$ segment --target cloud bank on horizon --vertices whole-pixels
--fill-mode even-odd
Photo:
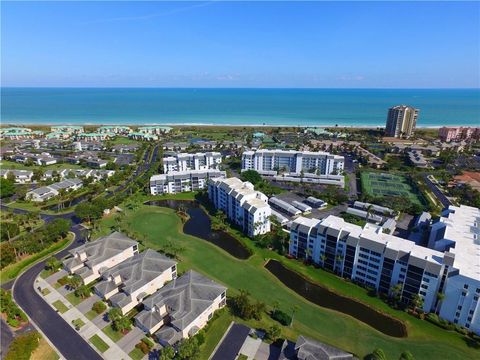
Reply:
[[[480,2],[258,2],[207,2],[6,2],[2,4],[1,45],[2,86],[151,87],[260,87],[457,88],[480,88]]]

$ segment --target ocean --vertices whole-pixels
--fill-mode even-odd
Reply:
[[[132,124],[190,124],[223,125],[337,126],[384,126],[388,108],[394,105],[407,104],[420,109],[417,127],[430,127],[463,125],[480,126],[480,89],[210,89],[126,88],[1,88],[1,124]]]

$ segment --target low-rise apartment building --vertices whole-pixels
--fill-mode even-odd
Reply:
[[[423,310],[427,312],[438,311],[441,317],[479,333],[480,329],[480,316],[478,312],[478,299],[480,295],[479,264],[479,246],[474,237],[478,229],[479,210],[475,208],[467,209],[463,208],[450,209],[451,219],[445,219],[437,226],[433,225],[432,240],[435,244],[435,249],[419,246],[412,241],[381,232],[381,228],[367,225],[363,228],[349,223],[336,216],[329,216],[322,220],[299,217],[292,223],[289,251],[292,256],[309,259],[315,263],[342,276],[390,295],[393,287],[400,283],[402,301],[407,304],[418,294],[423,300]],[[439,300],[438,293],[446,294],[444,300]]]
[[[275,150],[262,149],[254,151],[245,151],[242,156],[242,171],[251,170],[255,170],[261,174],[274,176],[280,172],[284,172],[298,175],[308,173],[318,175],[331,175],[340,174],[344,168],[344,157],[324,152],[298,151],[292,150]]]
[[[480,292],[480,209],[473,207],[461,205],[462,206],[450,206],[439,220],[432,224],[429,242],[429,246],[437,250],[451,253],[454,257],[454,263],[450,268],[446,280],[445,297],[441,303],[440,313],[441,317],[475,332],[480,334],[480,308],[479,304]]]
[[[112,306],[117,307],[122,310],[123,315],[127,313],[142,301],[146,297],[152,294],[169,282],[177,277],[177,269],[175,261],[151,249],[148,249],[143,252],[135,255],[106,271],[101,274],[102,279],[94,288],[96,293],[102,298],[111,302]]]
[[[57,126],[51,126],[51,132],[64,132],[72,134],[77,134],[85,132],[83,126],[63,125],[59,125]]]
[[[74,178],[72,179],[68,179],[46,186],[34,189],[26,193],[26,199],[31,201],[38,202],[42,202],[54,197],[60,194],[63,189],[67,192],[74,191],[79,189],[84,185],[81,179]]]
[[[102,126],[97,129],[97,132],[102,133],[113,133],[119,135],[127,135],[132,131],[130,127],[126,126]]]
[[[10,176],[14,181],[15,183],[24,184],[24,183],[28,183],[32,181],[33,173],[33,171],[27,170],[18,170],[0,169],[0,176],[4,178],[4,179],[8,179]]]
[[[239,178],[217,179],[209,179],[208,192],[209,198],[215,208],[223,211],[232,222],[241,227],[244,233],[251,237],[269,232],[271,225],[270,221],[271,209],[268,203],[268,197],[263,193],[254,190],[254,186],[248,182],[242,182]]]
[[[137,130],[138,132],[147,134],[160,135],[169,133],[173,128],[166,126],[142,126],[144,127],[139,127]]]
[[[174,155],[176,156],[163,157],[163,169],[164,173],[167,173],[179,171],[200,170],[218,169],[222,161],[222,157],[220,153],[216,152],[208,152],[204,153],[193,153],[195,154],[181,153]]]
[[[114,232],[109,235],[100,238],[94,241],[88,242],[80,246],[69,251],[71,256],[63,261],[64,266],[67,271],[72,274],[80,275],[85,285],[101,277],[103,273],[137,254],[138,254],[138,242],[119,232]]]
[[[223,178],[227,175],[224,171],[214,170],[191,170],[187,171],[181,171],[171,172],[167,174],[163,174],[155,175],[150,178],[150,190],[152,195],[168,193],[174,194],[174,193],[194,191],[205,189],[207,187],[209,178]]]
[[[226,292],[227,288],[194,271],[190,271],[172,281],[143,301],[144,310],[134,317],[137,326],[147,333],[155,336],[162,345],[172,345],[183,339],[194,335],[208,323],[215,311],[226,305]]]

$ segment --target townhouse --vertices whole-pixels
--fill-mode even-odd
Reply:
[[[293,150],[263,149],[253,151],[245,151],[242,156],[242,171],[251,170],[255,170],[263,175],[268,175],[272,176],[277,175],[279,171],[289,173],[293,176],[308,173],[318,175],[333,175],[340,174],[344,168],[344,157],[324,152],[298,151]]]
[[[0,169],[0,176],[6,179],[10,177],[13,178],[14,182],[17,183],[21,184],[28,183],[32,181],[33,173],[33,171],[27,170],[18,170]]]
[[[109,235],[87,243],[69,251],[70,257],[64,260],[63,264],[66,270],[71,274],[76,274],[80,276],[85,285],[101,277],[104,272],[132,257],[138,253],[138,242],[119,232],[114,232]]]
[[[176,171],[201,170],[218,169],[222,161],[222,157],[220,153],[216,152],[208,152],[204,153],[197,153],[193,154],[183,153],[176,154],[175,156],[165,157],[163,159],[163,167],[164,173],[168,173]]]
[[[163,287],[165,283],[171,281],[177,277],[177,263],[173,260],[151,249],[148,249],[143,252],[135,255],[122,262],[106,271],[101,274],[101,281],[95,285],[95,292],[102,298],[111,302],[112,306],[117,307],[121,310],[123,314],[127,313],[147,297]]]
[[[191,170],[187,171],[177,171],[164,174],[155,175],[150,178],[150,190],[152,195],[155,195],[167,193],[175,193],[193,191],[201,190],[207,187],[209,178],[223,178],[227,175],[224,171],[214,170]]]
[[[401,301],[408,304],[417,293],[423,300],[423,310],[427,312],[438,312],[441,317],[477,333],[480,333],[480,316],[478,310],[478,299],[480,295],[480,247],[477,240],[479,232],[478,221],[480,214],[478,208],[462,207],[450,207],[448,215],[433,225],[430,240],[433,248],[418,246],[414,242],[388,234],[383,233],[381,227],[367,225],[363,228],[346,222],[342,219],[331,215],[322,220],[299,217],[292,224],[290,238],[289,253],[293,256],[310,260],[319,265],[342,276],[387,294],[392,294],[392,288],[399,284]],[[438,298],[439,292],[445,295],[443,301]]]
[[[270,224],[271,209],[268,203],[268,197],[262,193],[254,190],[254,186],[249,182],[243,182],[237,178],[222,179],[216,178],[209,180],[208,191],[209,200],[211,201],[216,209],[223,211],[232,222],[241,227],[243,231],[247,236],[252,237],[270,232],[271,222]]]
[[[301,335],[297,339],[295,344],[286,340],[284,342],[278,360],[296,359],[297,360],[359,360],[354,355],[343,350]]]
[[[153,335],[163,346],[172,345],[183,339],[194,335],[208,323],[215,311],[226,305],[226,292],[227,288],[194,271],[190,270],[183,275],[175,279],[143,301],[144,310],[134,317],[137,326],[147,333]]]
[[[107,170],[85,169],[61,169],[57,170],[47,170],[43,175],[41,180],[49,180],[53,179],[58,176],[61,180],[67,177],[73,178],[75,177],[82,178],[92,178],[94,182],[100,180],[111,177],[115,174],[115,170]]]
[[[60,194],[64,190],[68,192],[77,190],[83,186],[82,180],[74,178],[65,180],[46,186],[31,190],[26,193],[26,199],[31,201],[38,202],[42,202],[54,197]]]

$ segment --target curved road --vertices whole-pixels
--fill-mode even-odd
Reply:
[[[66,323],[60,315],[48,305],[38,293],[34,289],[34,281],[45,265],[45,261],[41,261],[27,270],[12,282],[7,283],[1,286],[7,289],[12,288],[13,297],[17,304],[22,308],[32,321],[45,335],[54,345],[57,349],[66,359],[85,360],[103,359],[70,325]],[[68,251],[84,243],[85,239],[79,219],[72,213],[58,215],[41,215],[43,220],[47,222],[51,221],[56,218],[64,218],[72,220],[72,226],[69,230],[75,234],[75,240],[67,247],[55,255],[58,259],[68,255]],[[158,153],[158,145],[156,145],[151,152],[146,151],[144,158],[144,163],[139,166],[134,173],[134,177],[149,170],[151,166],[156,160]],[[117,188],[115,192],[120,192],[126,190],[130,181],[126,181],[125,183]],[[10,209],[17,213],[25,213],[29,211],[18,209]],[[0,204],[1,209],[7,209],[7,206]]]

